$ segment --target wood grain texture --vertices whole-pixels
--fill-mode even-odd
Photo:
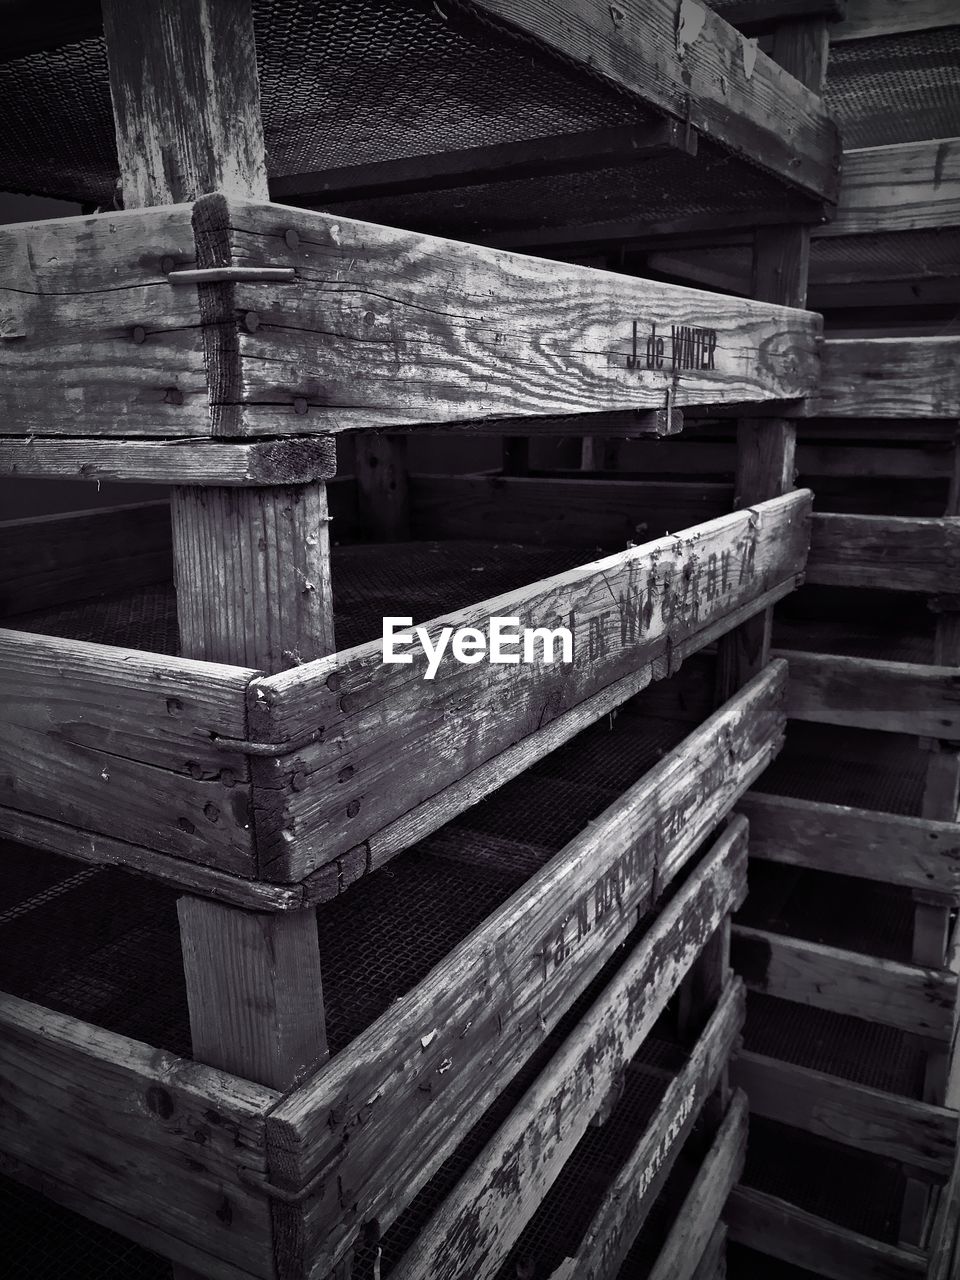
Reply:
[[[247,758],[235,751],[218,749],[215,738],[244,738],[246,725],[245,693],[254,671],[4,630],[0,634],[0,698],[5,710],[0,725],[0,804],[138,845],[237,874],[251,874],[255,871]]]
[[[951,1173],[957,1148],[957,1117],[954,1111],[864,1086],[852,1081],[748,1051],[740,1051],[731,1066],[731,1080],[748,1094],[751,1113],[886,1159],[891,1159],[946,1179]]]
[[[241,911],[228,905],[194,897],[182,897],[178,903],[194,1059],[275,1089],[288,1090],[315,1070],[327,1056],[315,911],[307,909],[277,916]]]
[[[249,0],[149,0],[133,8],[121,0],[103,0],[102,8],[124,201],[127,207],[179,203],[216,190],[246,198],[268,199],[255,50]]]
[[[696,957],[723,918],[746,892],[746,826],[736,825],[717,841],[705,862],[664,909],[596,1001],[566,1039],[427,1224],[392,1273],[400,1280],[415,1280],[428,1274],[432,1280],[480,1280],[495,1276],[536,1204],[544,1198],[622,1069],[635,1054]]]
[[[649,1272],[649,1280],[693,1280],[699,1263],[709,1245],[731,1191],[739,1180],[744,1164],[747,1140],[747,1104],[743,1092],[735,1092],[716,1137],[690,1190],[685,1198],[656,1262]]]
[[[922,891],[934,891],[955,902],[960,896],[960,824],[863,810],[753,791],[742,799],[737,808],[749,818],[751,857],[876,881]]]
[[[252,441],[188,439],[162,441],[127,439],[14,439],[0,437],[0,476],[30,477],[188,485],[288,485],[330,478],[336,473],[335,443],[329,437]]]
[[[195,265],[195,250],[189,205],[169,208],[106,214],[0,227],[0,421],[4,435],[23,437],[202,437],[211,434],[200,308],[196,288],[172,289],[164,268]]]
[[[738,925],[733,929],[733,963],[749,988],[784,999],[857,1017],[937,1040],[950,1040],[957,983],[955,976],[936,970],[892,961]]]
[[[810,1271],[826,1280],[924,1280],[927,1274],[927,1260],[920,1252],[896,1247],[852,1231],[800,1209],[786,1201],[746,1186],[734,1188],[727,1205],[725,1215],[730,1240]]]
[[[180,488],[171,495],[178,613],[182,651],[206,660],[238,663],[276,672],[310,662],[334,650],[326,493],[323,484],[274,488]]]
[[[840,198],[835,217],[816,232],[818,237],[848,236],[956,226],[960,220],[960,137],[850,150],[844,152]]]
[[[827,585],[952,594],[960,592],[960,520],[817,513],[813,516],[810,551],[806,572],[807,582]]]
[[[169,508],[163,501],[0,522],[0,616],[59,606],[103,594],[168,581],[172,575],[172,559]]]
[[[960,336],[940,337],[831,339],[823,343],[820,389],[804,402],[804,414],[818,417],[871,416],[880,418],[921,417],[956,419],[960,413]]]
[[[294,283],[235,285],[236,308],[258,314],[256,331],[239,333],[241,419],[236,434],[297,434],[517,417],[563,415],[665,407],[697,403],[797,397],[815,391],[820,318],[809,313],[572,266],[306,211],[230,201],[227,212],[233,261],[295,266]],[[693,326],[716,333],[692,363],[698,367],[671,367],[671,326]],[[665,341],[661,368],[647,368],[646,348],[654,326]],[[298,246],[291,250],[283,237],[296,232]],[[635,324],[638,362],[633,368]]]
[[[690,0],[680,8],[670,0],[625,0],[613,21],[607,5],[597,0],[473,0],[473,7],[501,19],[576,62],[588,64],[591,70],[676,118],[690,121],[694,127],[789,183],[828,200],[835,194],[837,178],[835,166],[839,145],[836,130],[818,96],[806,90],[762,51],[750,56],[743,37],[707,7]]]
[[[354,1242],[360,1222],[373,1216],[385,1223],[398,1213],[456,1146],[475,1117],[538,1046],[632,928],[637,916],[679,871],[780,748],[783,669],[777,664],[659,763],[447,957],[433,971],[278,1110],[270,1124],[274,1177],[286,1186],[302,1186],[319,1172],[323,1182],[305,1204],[304,1238],[294,1245],[329,1268]],[[605,908],[610,894],[620,907]],[[350,1188],[342,1201],[335,1188]]]
[[[775,650],[776,655],[787,659],[790,669],[788,716],[793,719],[852,726],[952,740],[960,739],[960,675],[956,668],[790,650]]]
[[[731,1054],[743,1020],[744,1006],[742,986],[736,977],[729,984],[720,1003],[686,1063],[667,1088],[641,1138],[616,1175],[586,1231],[568,1272],[587,1280],[601,1280],[617,1274],[643,1224],[658,1189]]]
[[[251,692],[251,726],[258,740],[294,744],[314,737],[322,726],[322,739],[256,765],[256,816],[262,873],[279,880],[299,879],[574,706],[644,664],[669,655],[672,649],[780,583],[795,581],[805,561],[810,494],[798,492],[545,580],[427,624],[433,636],[442,625],[488,627],[490,616],[519,617],[523,627],[569,625],[574,637],[574,663],[523,665],[442,663],[433,682],[422,680],[425,661],[421,650],[410,665],[384,665],[380,640],[256,684]]]
[[[278,1095],[69,1017],[5,995],[0,996],[0,1074],[5,1102],[0,1118],[4,1152],[27,1166],[42,1165],[41,1188],[47,1178],[73,1195],[82,1211],[103,1219],[116,1211],[122,1214],[123,1229],[131,1238],[199,1269],[214,1280],[273,1279],[269,1201],[240,1177],[241,1167],[255,1177],[265,1175],[264,1116]]]

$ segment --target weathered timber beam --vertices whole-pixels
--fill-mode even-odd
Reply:
[[[270,1202],[245,1179],[266,1176],[264,1117],[279,1096],[274,1092],[4,993],[0,998],[0,1085],[7,1103],[0,1113],[0,1140],[10,1172],[147,1247],[193,1267],[215,1280],[273,1280],[274,1271]],[[223,1212],[225,1188],[229,1188],[230,1215]],[[195,1158],[202,1134],[203,1160]]]
[[[945,337],[832,339],[824,342],[819,391],[804,402],[803,416],[937,417],[955,419],[960,415],[960,336]]]
[[[951,1110],[867,1087],[845,1079],[741,1049],[731,1065],[732,1081],[747,1092],[751,1113],[909,1166],[914,1170],[924,1170],[946,1180],[950,1175],[957,1150],[957,1116]]]
[[[843,175],[839,201],[834,219],[818,228],[813,234],[818,238],[895,232],[920,229],[956,227],[960,221],[960,138],[950,138],[850,150],[843,152]]]
[[[608,5],[598,0],[472,0],[474,8],[521,31],[640,98],[644,102],[686,122],[791,185],[828,200],[835,196],[837,182],[838,136],[820,98],[794,79],[762,51],[745,57],[743,36],[709,9],[698,4],[681,22],[673,0],[623,0],[617,20],[611,21]]]
[[[863,1280],[867,1275],[873,1280],[924,1280],[927,1274],[927,1260],[921,1252],[897,1247],[855,1232],[800,1209],[786,1201],[746,1186],[734,1188],[727,1205],[725,1215],[730,1239],[766,1255],[806,1269],[826,1280]]]
[[[771,30],[786,22],[824,18],[835,21],[843,18],[846,10],[847,0],[741,0],[737,3],[725,4],[719,10],[725,21],[745,34],[754,35]]]
[[[0,522],[0,617],[87,599],[102,594],[171,580],[173,573],[169,505],[165,502],[157,502]]]
[[[813,516],[810,551],[806,572],[807,582],[829,585],[950,594],[960,593],[960,520],[952,518],[916,518],[819,513]]]
[[[425,625],[433,638],[442,626],[488,629],[491,616],[518,617],[523,627],[567,625],[573,640],[574,664],[537,660],[535,680],[530,665],[440,663],[434,681],[435,696],[445,700],[450,712],[438,721],[423,694],[424,651],[413,651],[411,665],[384,664],[380,640],[253,684],[250,697],[257,710],[258,740],[290,745],[290,754],[258,762],[256,811],[261,872],[279,880],[298,879],[355,845],[462,776],[466,760],[476,767],[621,677],[658,658],[781,583],[796,581],[806,559],[810,494],[802,490],[546,579]],[[508,719],[493,710],[508,703],[512,710]]]
[[[957,823],[875,812],[753,791],[737,806],[750,820],[750,854],[760,859],[876,881],[922,891],[935,892],[954,903],[960,899],[960,827]]]
[[[734,967],[743,976],[748,989],[798,1003],[863,1019],[936,1040],[949,1040],[952,1032],[953,1010],[957,989],[956,977],[938,970],[888,960],[739,925],[733,928],[732,954]]]
[[[910,0],[909,4],[900,0],[846,0],[846,17],[831,29],[831,40],[835,43],[901,34],[912,31],[933,30],[957,25],[957,11],[953,0]]]
[[[0,437],[0,476],[33,477],[184,485],[263,486],[298,484],[334,477],[336,470],[335,442],[329,437],[277,440],[230,441],[205,439],[156,441],[131,439],[17,439]]]
[[[582,133],[536,138],[314,172],[286,175],[270,180],[270,194],[274,202],[291,205],[335,203],[339,201],[429,192],[553,174],[589,172],[598,169],[640,163],[674,149],[696,155],[696,134],[679,121],[668,120],[644,125],[619,126]]]
[[[850,726],[950,740],[960,739],[960,676],[955,667],[940,666],[779,649],[775,654],[788,660],[790,671],[787,706],[789,719]]]

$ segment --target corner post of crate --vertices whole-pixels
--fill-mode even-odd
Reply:
[[[268,200],[251,0],[103,0],[103,14],[124,201],[127,207],[188,202],[213,192],[254,200]],[[327,654],[333,646],[325,488],[320,483],[230,490],[214,486],[175,489],[172,496],[175,564],[183,655],[272,671]],[[327,1053],[316,921],[313,911],[293,911],[269,916],[186,896],[178,904],[194,1053],[202,1061],[279,1090],[288,1088]]]

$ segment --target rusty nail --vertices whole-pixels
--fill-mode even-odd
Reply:
[[[175,387],[171,387],[166,390],[164,397],[164,401],[169,404],[176,405],[182,405],[184,400],[182,391]]]
[[[299,236],[296,230],[289,228],[284,233],[284,241],[287,247],[293,251],[297,250],[299,246]]]
[[[131,334],[133,342],[138,345],[143,344],[146,338],[146,331],[144,327],[140,325],[135,325]]]
[[[259,327],[260,323],[259,314],[252,310],[245,313],[243,320],[243,326],[248,333],[255,333]]]
[[[307,399],[303,397],[296,397],[293,402],[293,406],[295,413],[301,416],[307,414],[309,408]]]

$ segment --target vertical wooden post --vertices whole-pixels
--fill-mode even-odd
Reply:
[[[505,475],[526,476],[529,472],[529,437],[515,436],[504,436],[502,442],[502,470]]]
[[[268,200],[251,0],[103,0],[103,16],[125,207],[186,202],[217,191],[249,199]],[[314,484],[293,487],[237,489],[175,489],[172,495],[175,563],[183,655],[272,671],[329,653],[333,646],[325,486]],[[264,916],[187,896],[178,905],[195,1056],[206,1062],[280,1090],[289,1087],[326,1052],[316,917],[313,911]]]
[[[376,541],[401,541],[411,537],[411,518],[407,463],[407,437],[400,434],[387,435],[364,431],[356,436],[356,471],[360,525],[363,536]]]

